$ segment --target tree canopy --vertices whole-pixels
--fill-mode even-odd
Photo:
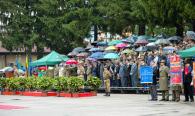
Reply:
[[[43,47],[45,46],[62,53],[66,53],[76,46],[82,46],[83,42],[83,38],[87,37],[92,27],[95,27],[100,30],[114,34],[118,34],[122,35],[124,30],[130,28],[134,33],[137,24],[139,28],[139,34],[145,34],[148,30],[149,34],[158,32],[154,30],[158,27],[173,30],[175,27],[175,35],[183,36],[183,33],[186,25],[190,29],[195,31],[195,4],[194,0],[22,0],[0,0],[0,21],[1,27],[0,29],[1,33],[0,37],[0,41],[2,41],[4,47],[11,51],[11,50],[21,48],[25,48],[27,52],[30,52],[30,49],[36,45],[38,50],[42,51]]]

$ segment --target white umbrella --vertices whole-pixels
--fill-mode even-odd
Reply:
[[[156,41],[155,44],[159,45],[170,44],[170,41],[167,39],[160,39]]]
[[[152,43],[149,43],[145,46],[156,46],[155,42],[150,42]]]

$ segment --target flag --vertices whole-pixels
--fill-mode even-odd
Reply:
[[[28,73],[29,61],[28,55],[26,55],[26,64],[25,62],[26,70],[26,77],[28,77]]]
[[[18,69],[21,69],[21,63],[19,61],[18,56],[16,56],[16,60],[15,63]]]

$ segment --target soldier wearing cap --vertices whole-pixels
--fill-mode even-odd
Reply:
[[[109,70],[108,71],[108,66],[104,66],[103,76],[104,80],[105,90],[106,93],[105,96],[110,96],[110,82],[111,74]]]
[[[160,101],[169,101],[169,87],[168,89],[169,81],[168,80],[169,76],[168,78],[169,73],[169,69],[166,65],[165,67],[165,61],[163,60],[161,60],[160,64],[159,75],[160,77],[159,82],[160,88],[159,88],[162,93],[162,100]]]

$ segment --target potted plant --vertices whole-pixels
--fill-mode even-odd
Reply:
[[[48,89],[49,90],[51,90],[53,83],[53,79],[49,77],[41,77],[43,78],[39,78],[37,81],[37,85],[38,89],[40,89],[42,92],[42,96],[47,96]]]
[[[82,87],[83,85],[84,87],[84,82],[81,78],[75,77],[70,77],[68,83],[70,91],[72,95],[72,97],[79,97],[79,94],[78,94],[80,90]]]
[[[5,90],[6,86],[6,78],[0,78],[0,83],[1,93],[2,95]]]
[[[59,97],[60,96],[67,97],[71,97],[71,94],[67,93],[68,89],[68,78],[66,77],[57,77],[59,78],[55,78],[54,81],[53,85],[55,90],[57,91],[57,96]],[[60,92],[64,91],[63,92],[63,93]]]
[[[18,78],[17,80],[17,84],[20,96],[21,94],[22,96],[26,88],[26,82],[27,78]]]
[[[9,93],[7,94],[14,95],[16,91],[17,89],[18,91],[18,86],[19,88],[18,83],[18,79],[16,78],[7,78],[6,81],[7,84],[6,85],[7,89]]]
[[[91,90],[92,90],[91,93],[93,96],[97,96],[97,91],[99,87],[100,87],[102,82],[99,78],[95,77],[90,77],[87,81],[87,87],[88,85]]]

